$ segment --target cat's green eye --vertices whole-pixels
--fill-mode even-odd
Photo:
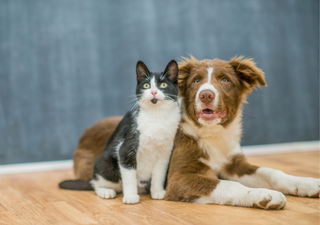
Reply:
[[[162,88],[166,88],[168,86],[167,83],[161,83],[160,87]]]
[[[150,84],[148,83],[146,83],[142,86],[147,89],[150,88]]]

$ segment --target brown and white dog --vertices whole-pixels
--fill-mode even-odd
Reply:
[[[281,193],[309,197],[319,197],[320,187],[320,179],[295,177],[277,170],[250,165],[246,160],[240,149],[242,105],[246,97],[258,85],[266,86],[264,74],[251,59],[240,57],[233,58],[229,61],[223,61],[218,59],[197,61],[192,55],[179,64],[179,71],[182,120],[176,135],[174,148],[168,174],[168,184],[165,197],[166,200],[181,201],[200,203],[212,203],[226,205],[232,205],[270,209],[282,209],[286,204],[286,197]]]
[[[121,116],[112,116],[98,121],[94,124],[86,129],[81,136],[77,147],[74,153],[73,159],[74,165],[73,167],[76,180],[82,180],[87,181],[91,179],[93,175],[94,167],[95,162],[97,157],[101,154],[106,145],[106,143],[118,125],[122,118]]]
[[[186,58],[179,64],[179,89],[181,101],[182,120],[176,135],[174,148],[169,168],[165,200],[182,201],[201,203],[212,203],[226,205],[234,205],[267,209],[282,209],[286,203],[286,197],[282,194],[288,194],[309,197],[319,197],[320,188],[320,179],[295,177],[277,170],[249,165],[241,151],[240,142],[242,131],[241,125],[242,107],[247,95],[251,93],[252,89],[259,85],[266,86],[264,74],[251,59],[246,59],[242,57],[234,58],[229,61],[223,61],[218,59],[197,61],[193,56]],[[93,164],[94,160],[102,151],[111,131],[115,128],[120,118],[114,120],[103,120],[94,125],[83,134],[75,154],[74,160],[77,179],[88,180],[92,176]],[[105,133],[99,134],[99,131],[107,129]],[[101,143],[99,146],[93,143]]]

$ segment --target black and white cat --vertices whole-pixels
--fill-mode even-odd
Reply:
[[[175,60],[171,60],[164,71],[160,73],[151,73],[143,62],[139,61],[136,66],[137,82],[136,92],[137,102],[137,107],[126,114],[108,141],[106,147],[101,155],[97,158],[94,169],[94,175],[91,181],[64,181],[59,184],[60,188],[78,190],[94,190],[97,195],[103,198],[115,198],[117,192],[123,192],[123,202],[130,204],[139,203],[139,193],[144,193],[150,190],[152,199],[163,199],[165,195],[164,183],[173,146],[175,134],[180,120],[180,111],[178,101],[178,66]]]

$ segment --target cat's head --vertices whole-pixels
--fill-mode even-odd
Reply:
[[[178,94],[178,81],[177,83],[178,75],[178,71],[179,71],[177,62],[175,60],[171,60],[166,67],[164,71],[160,73],[154,72],[150,72],[146,65],[142,61],[138,61],[136,68],[137,80],[136,95],[140,106],[149,106],[154,107],[162,105],[166,103],[177,102]]]

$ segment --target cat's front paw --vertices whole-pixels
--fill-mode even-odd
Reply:
[[[156,191],[151,191],[151,197],[152,199],[156,199],[160,200],[165,198],[164,197],[166,193],[166,191],[164,190],[158,190]]]
[[[128,204],[134,204],[139,203],[139,195],[135,194],[130,194],[128,195],[124,195],[123,199],[123,203]]]

